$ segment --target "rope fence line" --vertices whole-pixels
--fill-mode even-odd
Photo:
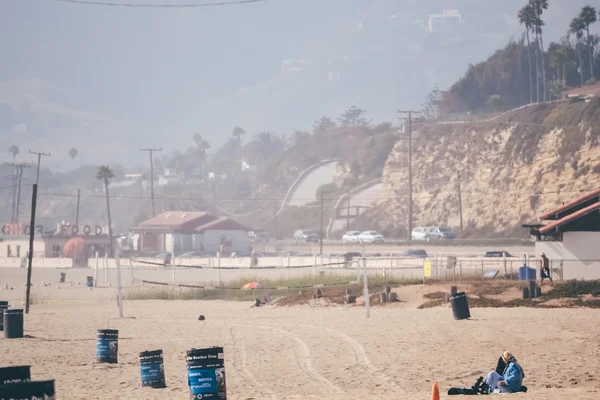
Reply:
[[[141,284],[149,284],[154,285],[187,288],[192,288],[210,290],[243,290],[247,291],[254,290],[264,290],[277,291],[301,289],[323,288],[327,287],[344,286],[348,285],[359,284],[359,281],[349,281],[328,283],[309,285],[280,286],[276,287],[261,287],[254,289],[249,289],[236,287],[220,286],[190,285],[191,284],[172,283],[156,281],[141,280]]]
[[[248,267],[222,266],[198,265],[182,265],[184,264],[166,265],[163,263],[139,260],[130,260],[133,262],[144,264],[164,267],[165,269],[170,268],[187,268],[194,269],[227,270],[262,270],[266,269],[273,270],[280,269],[284,270],[291,269],[300,269],[325,267],[337,265],[342,265],[351,263],[351,261],[347,262],[341,262],[317,264],[309,264],[294,266],[252,266]]]

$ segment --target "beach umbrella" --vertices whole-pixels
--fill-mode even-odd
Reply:
[[[258,289],[262,288],[262,285],[260,283],[256,282],[250,282],[246,284],[241,288],[244,289]]]

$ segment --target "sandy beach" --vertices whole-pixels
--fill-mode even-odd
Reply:
[[[529,393],[512,395],[520,399],[597,399],[600,395],[599,333],[596,326],[600,311],[588,309],[471,309],[472,320],[455,322],[447,306],[417,311],[423,289],[418,286],[397,289],[401,303],[371,308],[371,319],[366,319],[364,307],[324,305],[250,308],[248,302],[202,301],[124,301],[124,319],[118,318],[115,288],[87,290],[82,287],[48,290],[41,302],[32,305],[31,313],[25,316],[25,339],[0,339],[1,365],[31,365],[33,379],[56,379],[57,399],[189,399],[186,375],[185,351],[193,347],[224,346],[228,397],[235,400],[252,399],[429,399],[432,382],[439,381],[443,399],[449,386],[471,386],[477,378],[490,370],[503,350],[512,350],[524,368]],[[141,389],[138,352],[162,348],[165,357],[166,389]],[[119,365],[98,364],[95,360],[95,330],[109,327],[119,330]],[[10,291],[0,291],[0,298],[11,297],[12,303],[20,306],[23,287]],[[206,321],[197,321],[199,314],[206,315]]]

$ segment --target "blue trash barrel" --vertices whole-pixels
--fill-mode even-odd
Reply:
[[[188,374],[188,383],[190,390],[190,399],[221,399],[226,400],[226,387],[224,363],[224,353],[222,347],[213,347],[204,349],[192,349],[187,351],[186,358]]]
[[[29,381],[7,385],[0,388],[0,399],[36,400],[41,399],[55,399],[54,380],[48,380],[46,381]]]
[[[0,386],[1,386],[29,381],[31,377],[30,372],[30,366],[13,366],[9,367],[0,368]]]
[[[97,330],[96,354],[98,362],[109,363],[118,363],[118,330],[109,329]]]
[[[0,331],[3,331],[4,329],[3,320],[3,316],[4,310],[5,310],[9,308],[9,304],[8,301],[0,301]]]
[[[23,328],[24,324],[23,315],[23,309],[5,309],[3,315],[4,333],[4,337],[8,339],[17,338],[23,338]]]
[[[521,266],[518,271],[519,275],[519,280],[536,280],[536,269],[525,266]]]
[[[450,295],[450,301],[453,313],[455,320],[461,320],[470,318],[470,312],[467,297],[465,292],[458,292],[454,295]]]
[[[91,276],[87,276],[86,281],[86,287],[93,287],[93,281],[95,279]]]
[[[163,354],[162,350],[157,350],[153,351],[147,351],[139,353],[140,367],[142,387],[163,388],[166,387],[164,371]]]

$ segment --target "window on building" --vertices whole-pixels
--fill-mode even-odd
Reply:
[[[16,257],[19,258],[21,257],[21,247],[20,245],[16,245]]]
[[[60,245],[53,245],[52,248],[52,257],[54,258],[58,258],[60,254]]]

